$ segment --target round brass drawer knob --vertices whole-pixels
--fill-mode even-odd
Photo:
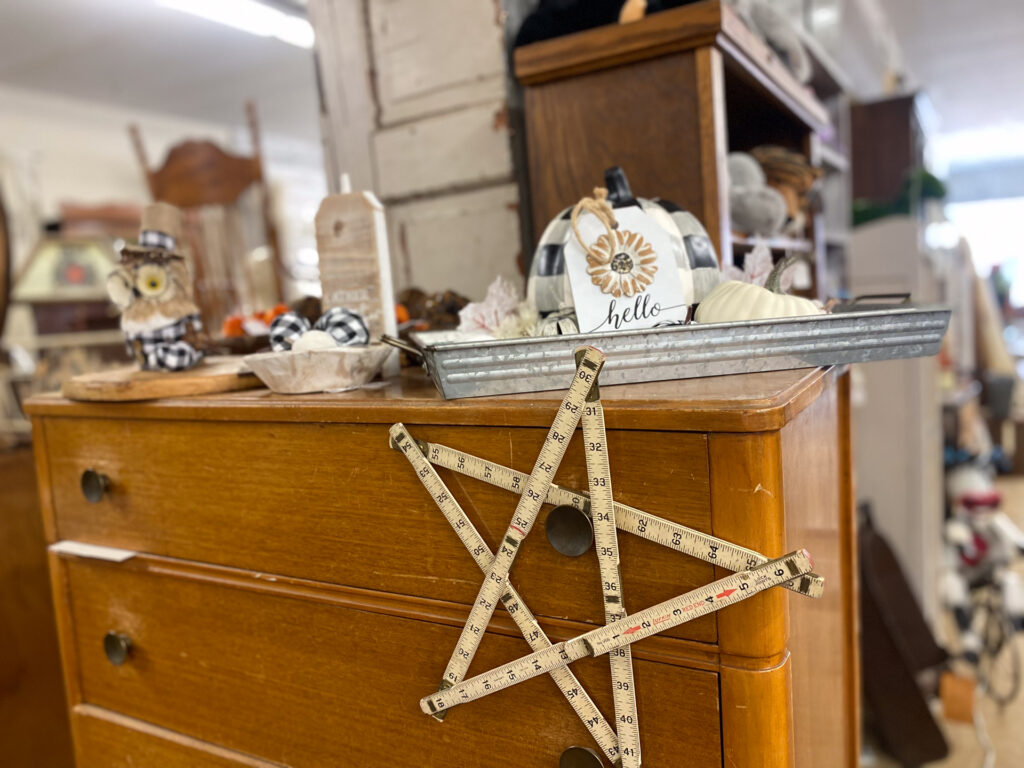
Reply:
[[[593,539],[593,527],[590,518],[582,512],[574,507],[567,505],[559,505],[550,511],[545,524],[545,530],[548,541],[555,550],[568,557],[579,557],[589,550]]]
[[[559,763],[559,768],[599,768],[604,765],[600,756],[592,750],[587,748],[576,746],[568,747],[562,754]]]
[[[105,475],[93,469],[87,469],[82,473],[81,480],[81,489],[84,497],[90,503],[98,503],[109,488],[110,484],[109,478]]]
[[[132,646],[131,640],[127,635],[111,631],[105,635],[103,642],[104,652],[110,663],[116,666],[122,665],[128,658],[131,652]]]

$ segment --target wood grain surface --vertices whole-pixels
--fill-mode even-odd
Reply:
[[[843,672],[847,720],[845,765],[849,768],[858,768],[861,752],[861,692],[859,575],[857,540],[856,488],[852,441],[851,416],[851,374],[848,368],[836,377],[837,394],[840,482],[839,495],[839,514],[843,625]]]
[[[722,54],[712,46],[697,49],[695,56],[699,129],[702,209],[694,211],[707,230],[723,266],[733,263],[730,239],[731,225],[728,188],[727,155],[730,147],[727,132],[726,95]]]
[[[75,757],[78,768],[282,768],[281,764],[267,762],[211,744],[91,705],[77,705],[72,712],[72,724],[75,735]]]
[[[68,560],[70,594],[85,702],[234,750],[298,768],[333,765],[386,766],[414,765],[507,766],[555,766],[562,751],[572,745],[589,746],[589,736],[548,677],[538,678],[450,713],[442,725],[419,712],[418,698],[436,688],[443,666],[444,649],[452,648],[459,631],[452,627],[144,573],[120,566]],[[721,765],[717,674],[639,660],[634,667],[646,764],[676,765],[683,743],[689,765]],[[606,659],[586,659],[573,667],[607,717],[612,714]],[[521,655],[529,648],[524,641],[490,634],[482,644],[473,670],[482,670]],[[122,667],[111,666],[103,654],[102,637],[111,628],[131,636],[134,653]]]
[[[700,216],[704,211],[702,152],[699,118],[698,87],[694,52],[688,51],[619,68],[603,69],[529,88],[524,91],[532,214],[535,240],[550,220],[597,186],[604,186],[604,170],[619,165],[627,174],[633,194],[646,197],[662,197]]]
[[[786,547],[807,547],[799,541],[787,543],[784,532],[783,477],[778,432],[747,434],[713,434],[709,436],[709,454],[712,473],[712,511],[714,535],[760,552],[768,557],[779,557],[790,551]],[[720,614],[718,620],[722,653],[730,656],[730,664],[763,666],[762,659],[771,659],[773,664],[781,663],[786,647],[790,598],[784,590],[774,589],[758,595]],[[718,578],[727,575],[727,571],[716,569]]]
[[[723,667],[720,674],[721,686],[724,766],[742,768],[822,768],[833,764],[796,759],[794,744],[793,706],[803,707],[795,702],[790,679],[790,660],[787,655],[775,668],[757,671]]]
[[[57,537],[151,553],[383,591],[472,604],[482,576],[402,454],[390,448],[386,427],[370,425],[344,425],[66,420],[47,423]],[[644,431],[610,431],[609,448],[618,500],[703,531],[710,528],[706,438],[701,434],[673,433],[652,441]],[[511,579],[536,614],[602,624],[604,615],[594,550],[576,559],[558,554],[547,542],[544,531],[545,511],[519,556]],[[622,536],[623,583],[632,605],[651,605],[713,580],[713,567],[633,536]],[[529,472],[545,436],[545,430],[492,427],[418,427],[407,423],[413,436],[448,445]],[[492,549],[498,546],[518,499],[511,493],[442,470],[451,489]],[[564,488],[585,489],[587,484],[581,441],[576,440],[556,479]],[[78,486],[82,471],[91,468],[110,477],[110,491],[98,504],[87,503]],[[708,617],[672,630],[674,635],[713,643],[715,619]]]
[[[791,663],[793,699],[801,704],[794,714],[797,766],[825,765],[852,768],[847,739],[850,730],[857,725],[859,712],[850,708],[854,699],[849,686],[859,688],[859,679],[851,679],[846,666],[851,650],[846,603],[854,576],[844,570],[843,529],[851,524],[851,508],[841,496],[845,482],[840,461],[841,440],[837,388],[833,385],[808,409],[781,431],[781,452],[784,481],[785,537],[789,547],[804,546],[812,552],[816,571],[825,578],[826,592],[819,600],[793,600],[789,602]]]
[[[31,450],[19,449],[12,451],[0,451],[0,586],[0,763],[7,768],[66,768],[72,765],[71,743],[46,561],[45,547]]]
[[[829,125],[828,113],[811,91],[800,83],[769,46],[752,32],[730,7],[716,0],[709,0],[653,14],[630,24],[608,25],[522,47],[515,51],[515,71],[517,78],[529,88],[605,69],[632,65],[678,53],[716,46],[745,71],[743,76],[759,80],[765,89],[771,91],[779,103],[792,112],[812,128],[820,129]]]
[[[225,357],[211,357],[203,360],[193,369],[185,371],[175,371],[139,370],[136,366],[132,366],[79,375],[65,380],[62,386],[62,396],[72,400],[111,402],[140,401],[171,397],[198,395],[256,388],[264,386],[252,373],[243,370],[241,359]]]
[[[516,49],[514,59],[516,77],[526,85],[534,85],[602,69],[615,67],[711,44],[722,27],[722,4],[713,0],[653,14],[633,23],[618,25],[608,25],[536,43]]]
[[[342,393],[305,395],[278,395],[265,390],[183,398],[170,398],[152,402],[107,404],[76,402],[54,395],[37,396],[27,401],[26,410],[31,416],[58,416],[148,420],[179,419],[203,421],[253,421],[319,423],[391,424],[402,420],[412,424],[535,426],[549,428],[564,392],[558,391],[444,401],[423,371],[407,369],[380,387]],[[608,428],[674,431],[749,432],[778,430],[815,399],[824,387],[827,369],[809,369],[601,387]]]

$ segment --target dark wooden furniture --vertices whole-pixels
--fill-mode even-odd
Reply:
[[[539,678],[451,713],[442,725],[419,712],[418,699],[435,688],[480,582],[480,574],[402,456],[389,447],[388,427],[402,420],[416,437],[443,442],[518,468],[530,468],[559,403],[560,392],[443,402],[418,370],[378,390],[287,398],[260,391],[121,405],[74,403],[49,395],[28,405],[39,438],[38,463],[47,538],[105,545],[138,553],[123,563],[51,554],[58,620],[79,766],[388,766],[557,766],[563,749],[590,744],[588,734],[548,679]],[[616,494],[621,501],[775,556],[805,545],[829,586],[818,602],[776,590],[635,645],[634,657],[645,766],[689,765],[782,768],[856,765],[858,729],[855,564],[850,477],[847,378],[828,370],[805,370],[603,389]],[[604,621],[594,553],[575,559],[558,554],[544,538],[545,511],[512,570],[512,580],[553,639],[565,639]],[[715,579],[715,567],[624,534],[620,537],[625,593],[633,606],[646,606]],[[482,534],[495,547],[516,502],[507,492],[441,471]],[[529,649],[506,614],[496,613],[472,669],[481,670],[523,654]],[[573,666],[606,716],[612,714],[607,662],[596,658]],[[559,471],[560,485],[585,487],[585,465],[578,437]],[[86,470],[108,478],[101,499],[90,504],[79,485]],[[131,645],[124,664],[103,649],[107,633]]]
[[[924,136],[917,114],[917,93],[875,101],[853,104],[850,111],[852,144],[861,151],[854,152],[852,160],[852,176],[853,194],[855,198],[883,202],[893,200],[902,193],[909,171],[924,166]]]
[[[60,670],[60,661],[32,452],[27,448],[0,451],[0,609],[0,760],[6,768],[70,768],[73,764],[70,729]]]
[[[272,253],[277,294],[281,297],[286,274],[268,188],[264,177],[259,127],[255,104],[250,102],[245,105],[253,150],[250,156],[228,153],[211,141],[185,141],[171,148],[161,166],[154,169],[149,162],[138,125],[129,126],[130,136],[153,199],[171,204],[187,212],[206,206],[220,206],[228,208],[236,205],[243,193],[251,187],[255,187],[260,197],[260,211],[267,245]],[[216,328],[225,315],[238,310],[238,298],[228,285],[204,286],[204,255],[198,238],[193,235],[191,245],[195,253],[196,284],[202,288],[196,295],[206,320]],[[198,226],[186,216],[190,231]],[[242,258],[242,253],[231,253],[230,258]]]
[[[693,212],[706,226],[723,263],[739,263],[753,243],[731,231],[725,159],[728,151],[746,151],[763,144],[777,144],[805,154],[815,163],[822,162],[813,147],[815,136],[833,136],[829,113],[809,88],[802,86],[763,41],[756,37],[730,8],[717,0],[709,0],[652,15],[633,23],[602,27],[520,48],[515,53],[515,72],[524,89],[530,200],[535,239],[554,215],[592,189],[608,166],[623,166],[637,194],[663,197]],[[778,256],[787,250],[813,254],[813,292],[823,297],[826,287],[823,218],[810,220],[805,237],[796,242],[780,238],[770,244]],[[816,60],[815,83],[830,80]]]

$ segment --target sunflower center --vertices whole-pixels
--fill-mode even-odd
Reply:
[[[632,271],[634,264],[632,258],[627,254],[623,252],[617,252],[610,262],[610,268],[611,270],[621,274],[625,274]]]

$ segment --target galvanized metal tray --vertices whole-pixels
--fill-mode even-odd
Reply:
[[[515,339],[448,342],[435,341],[430,333],[412,334],[433,380],[446,399],[564,389],[575,368],[573,351],[584,344],[600,348],[608,358],[601,375],[602,385],[670,380],[929,356],[937,353],[950,319],[950,308],[904,305],[895,308],[862,310],[852,307],[827,315],[740,322],[675,326],[635,331]]]

